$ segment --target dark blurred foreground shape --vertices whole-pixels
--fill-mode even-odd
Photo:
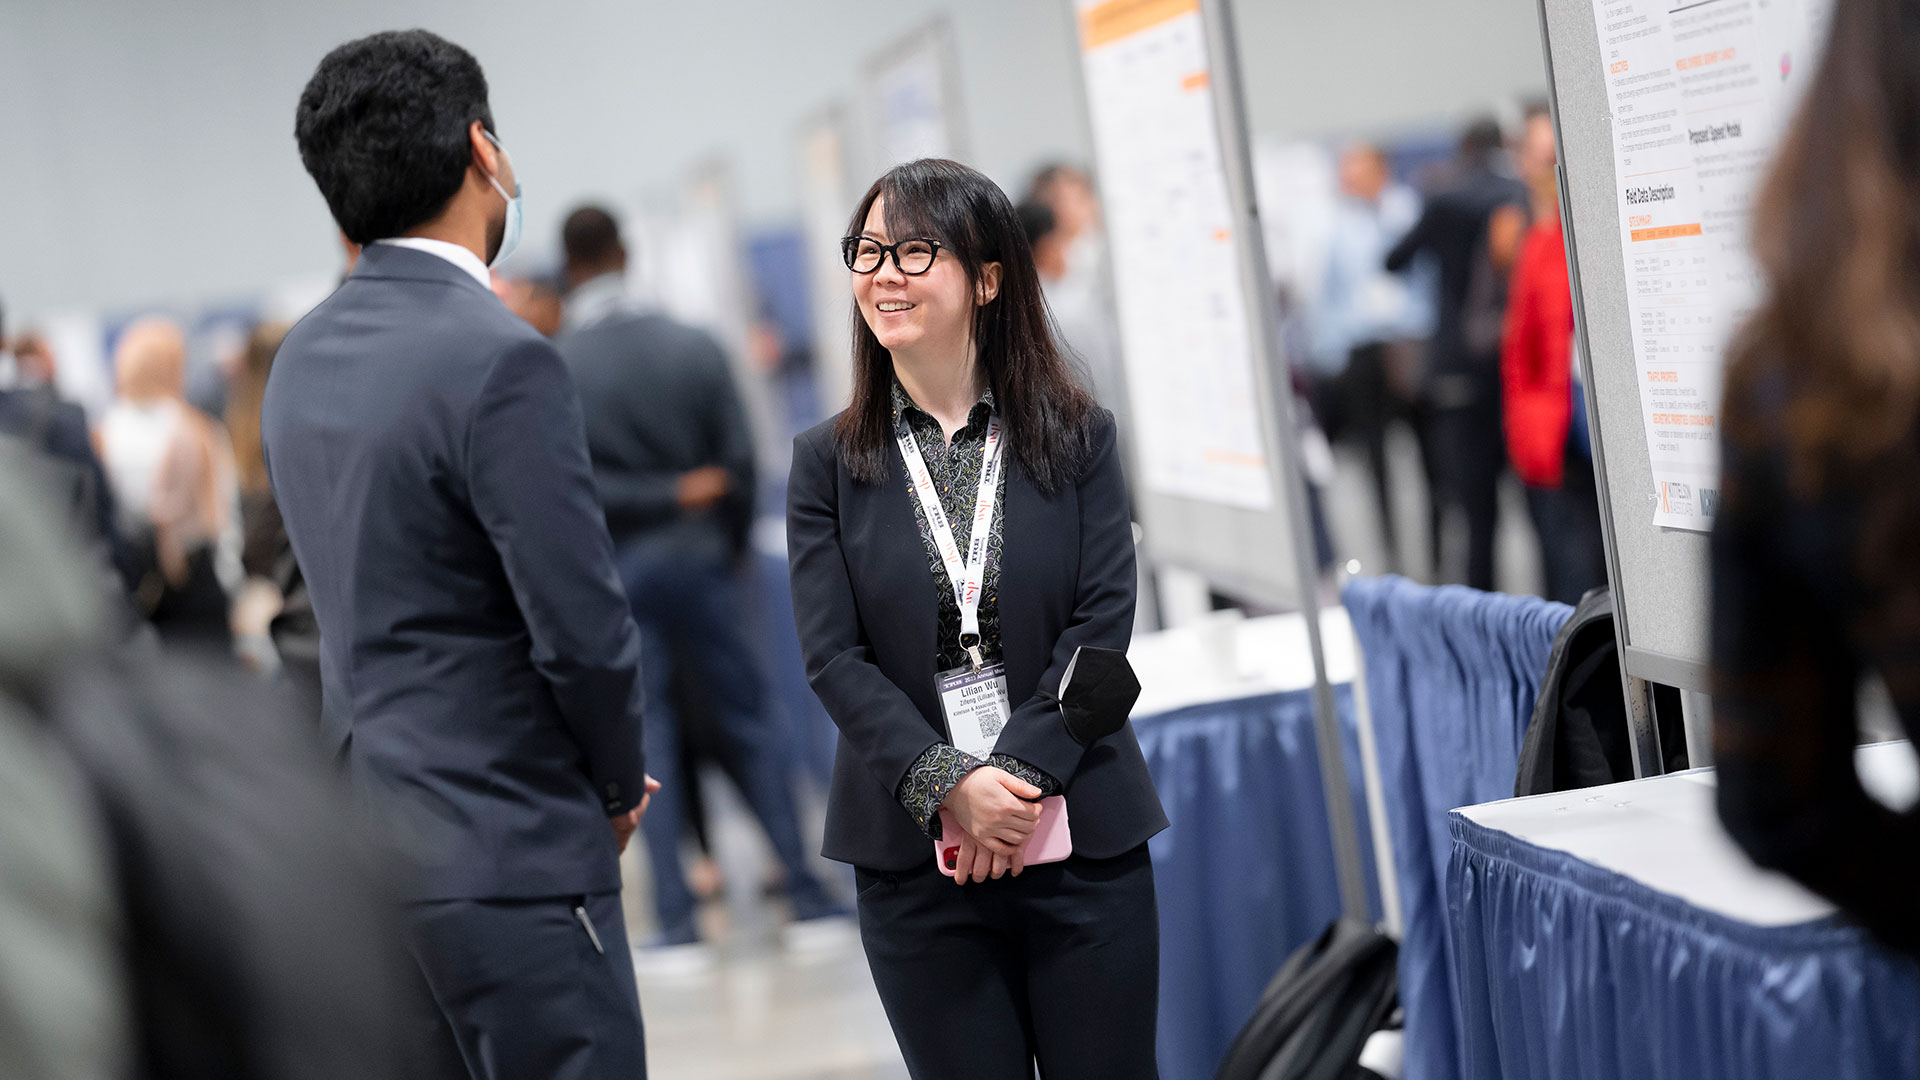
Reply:
[[[1711,538],[1713,757],[1718,769],[1717,803],[1728,833],[1763,867],[1779,870],[1825,897],[1892,947],[1920,956],[1920,806],[1894,810],[1865,791],[1856,766],[1862,683],[1882,681],[1905,736],[1920,739],[1920,389],[1920,249],[1912,242],[1920,223],[1920,104],[1920,19],[1911,0],[1848,0],[1835,5],[1826,52],[1754,204],[1754,248],[1766,286],[1761,300],[1729,345],[1721,415],[1721,498]]]
[[[399,1058],[408,971],[383,865],[318,748],[316,734],[282,694],[221,655],[161,651],[150,636],[120,634],[100,574],[74,557],[24,450],[0,445],[0,1075],[28,1077],[401,1077],[410,1074]]]

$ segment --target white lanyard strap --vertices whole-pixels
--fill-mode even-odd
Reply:
[[[949,578],[961,616],[960,644],[968,653],[976,672],[983,664],[978,611],[982,593],[987,550],[998,491],[1002,429],[998,416],[990,413],[968,550],[963,559],[947,516],[939,500],[933,479],[915,438],[903,418],[897,430],[897,437],[910,477]]]

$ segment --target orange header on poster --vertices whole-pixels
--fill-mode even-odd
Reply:
[[[1698,223],[1635,229],[1630,230],[1630,240],[1634,242],[1697,236],[1702,235],[1702,227]]]
[[[1187,14],[1198,14],[1200,6],[1199,0],[1108,0],[1083,12],[1080,17],[1081,42],[1083,50],[1092,50]]]

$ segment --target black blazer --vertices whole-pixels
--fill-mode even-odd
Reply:
[[[810,683],[841,732],[830,793],[824,850],[826,857],[878,870],[910,870],[933,860],[932,844],[895,797],[898,785],[915,759],[945,735],[936,688],[937,600],[902,461],[893,446],[885,484],[857,483],[839,458],[831,419],[797,437],[789,490],[788,539],[796,623]],[[1084,748],[1069,735],[1054,695],[1065,667],[1081,644],[1125,650],[1132,632],[1136,584],[1132,531],[1112,415],[1102,409],[1094,421],[1092,462],[1079,482],[1044,496],[1013,459],[1007,471],[998,598],[1003,650],[1013,714],[995,749],[1035,765],[1064,784],[1076,854],[1098,858],[1120,856],[1168,826],[1131,726]]]
[[[567,362],[582,398],[589,449],[608,526],[618,545],[642,538],[727,561],[742,553],[751,527],[755,497],[754,445],[724,351],[709,334],[653,312],[620,313],[561,337],[555,344]],[[678,503],[676,485],[681,474],[709,464],[726,467],[731,481],[729,492],[716,507],[691,517]]]
[[[436,255],[370,244],[343,285],[292,330],[278,353],[264,394],[262,430],[272,484],[319,626],[324,738],[345,760],[352,781],[418,865],[413,899],[543,897],[618,889],[620,881],[607,817],[635,805],[642,793],[638,635],[613,567],[611,545],[594,489],[575,389],[555,349],[471,276]]]

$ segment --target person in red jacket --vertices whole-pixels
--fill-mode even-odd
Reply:
[[[1511,465],[1525,485],[1528,505],[1540,539],[1549,598],[1575,604],[1588,589],[1607,582],[1605,556],[1582,395],[1574,368],[1572,299],[1558,205],[1552,122],[1543,111],[1532,117],[1518,158],[1533,196],[1534,222],[1525,236],[1511,278],[1502,349],[1502,378],[1506,441]]]

